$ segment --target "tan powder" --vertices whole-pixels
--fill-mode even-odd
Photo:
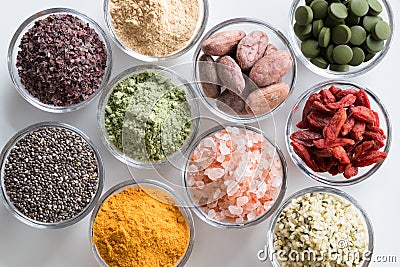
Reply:
[[[177,51],[184,47],[193,36],[199,16],[199,4],[198,0],[110,0],[110,12],[116,35],[124,45],[141,54],[151,56],[165,56]]]

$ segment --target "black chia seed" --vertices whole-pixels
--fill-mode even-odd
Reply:
[[[107,58],[107,51],[104,43],[94,29],[77,17],[69,14],[60,14],[58,15],[51,15],[44,19],[36,21],[33,26],[23,36],[20,43],[16,66],[22,83],[30,94],[41,102],[45,104],[56,106],[66,106],[78,104],[87,99],[98,89],[102,83],[105,73]]]
[[[7,196],[16,209],[28,218],[45,223],[54,223],[64,221],[75,217],[79,214],[89,205],[97,190],[99,182],[97,160],[94,152],[90,145],[80,136],[71,130],[59,127],[45,127],[30,132],[22,137],[11,149],[4,166],[4,183]]]

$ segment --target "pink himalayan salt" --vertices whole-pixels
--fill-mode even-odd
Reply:
[[[200,205],[207,216],[212,219],[237,223],[241,223],[253,220],[260,216],[270,209],[279,193],[282,184],[283,174],[282,163],[276,150],[261,134],[246,129],[234,127],[227,127],[202,140],[191,155],[187,178],[194,199],[197,205]]]

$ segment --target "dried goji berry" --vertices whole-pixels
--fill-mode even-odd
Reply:
[[[338,159],[340,164],[344,164],[346,165],[350,163],[350,159],[347,154],[345,150],[342,146],[337,146],[332,149],[333,156],[337,159]]]
[[[366,131],[363,135],[364,140],[372,140],[376,143],[375,144],[374,148],[379,149],[383,147],[385,145],[384,140],[386,140],[386,136],[379,133],[370,131]]]
[[[314,126],[313,127],[322,129],[323,128],[328,124],[331,119],[331,117],[327,115],[316,111],[312,111],[307,117],[307,121],[310,126]]]
[[[346,136],[352,129],[355,123],[355,121],[353,117],[348,117],[346,121],[342,127],[341,132],[340,132],[342,136]]]
[[[375,146],[375,142],[371,140],[372,141],[365,141],[361,143],[355,147],[353,159],[357,159],[358,158],[364,153],[370,150]]]
[[[363,106],[368,108],[369,110],[371,107],[370,102],[368,96],[365,91],[364,89],[360,89],[357,93],[356,96],[357,98],[354,104],[356,106]]]
[[[350,179],[352,177],[356,176],[358,173],[358,168],[353,166],[352,164],[348,164],[345,169],[344,172],[344,177],[348,179]]]
[[[320,92],[322,99],[322,100],[324,104],[328,104],[331,103],[336,102],[336,97],[328,90],[326,89],[321,90]]]
[[[311,157],[311,156],[305,146],[302,145],[297,142],[293,141],[292,140],[291,144],[295,153],[304,161],[306,165],[312,169],[314,171],[318,172],[319,170],[319,168],[315,162]]]
[[[328,108],[332,110],[336,110],[340,108],[351,107],[349,106],[353,105],[356,100],[356,96],[352,95],[354,94],[349,94],[339,100],[338,102],[330,103],[326,105],[327,107]]]
[[[338,170],[338,165],[336,164],[332,166],[331,166],[328,171],[332,176],[335,176],[341,172]]]
[[[327,107],[327,106],[322,103],[318,101],[314,101],[313,106],[314,108],[323,113],[331,115],[335,113],[335,110],[332,110]]]
[[[343,90],[336,94],[337,99],[340,99],[346,96],[347,95],[351,94],[356,95],[358,92],[358,90],[354,89],[345,89],[347,90]]]
[[[351,112],[351,115],[357,120],[363,121],[370,124],[374,125],[375,121],[375,115],[372,110],[367,108],[368,107],[360,106],[355,106],[357,107],[352,107],[350,108]]]
[[[316,150],[314,151],[314,155],[318,158],[328,158],[333,156],[333,153],[331,148],[326,148],[328,149]]]
[[[380,127],[380,122],[379,115],[376,111],[372,110],[372,111],[374,114],[375,120],[373,126],[378,127]]]
[[[316,147],[320,149],[332,148],[338,146],[343,146],[343,147],[347,146],[351,146],[355,144],[355,141],[351,139],[345,138],[338,138],[333,141],[327,143],[325,139],[314,140],[313,142]]]
[[[373,150],[375,151],[367,151],[367,152],[363,154],[363,156],[353,160],[352,165],[355,167],[365,167],[382,161],[387,158],[387,154],[384,152]]]
[[[333,95],[338,96],[336,95],[342,91],[343,90],[339,88],[334,86],[335,85],[331,85],[329,89],[329,90]]]
[[[365,131],[366,127],[366,126],[365,122],[360,121],[356,121],[351,131],[353,136],[355,140],[361,140],[363,139],[363,135]]]
[[[331,142],[338,138],[341,129],[345,122],[347,118],[346,110],[344,108],[340,108],[334,115],[327,125],[324,127],[323,132],[324,139],[328,142]]]
[[[320,170],[320,171],[324,172],[328,171],[329,167],[328,169],[328,160],[330,159],[326,158],[320,157],[318,158],[316,158],[315,161],[318,166]]]
[[[318,139],[323,138],[321,133],[316,132],[311,130],[302,130],[294,132],[291,136],[290,135],[291,140],[295,141],[305,146],[310,147],[314,146],[313,142],[311,141]]]
[[[306,102],[306,103],[303,109],[302,115],[302,119],[296,126],[301,129],[304,129],[308,127],[307,121],[307,117],[312,110],[314,109],[313,105],[314,101],[322,101],[321,95],[317,93],[314,93],[310,95],[310,96]]]

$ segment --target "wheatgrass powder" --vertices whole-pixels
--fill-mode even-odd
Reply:
[[[179,50],[185,46],[194,34],[199,16],[200,9],[198,0],[110,0],[110,12],[116,35],[124,45],[140,54],[151,56],[165,56],[173,53]]]
[[[129,157],[134,160],[145,162],[157,162],[162,161],[168,156],[179,150],[190,134],[191,122],[191,110],[186,98],[186,92],[182,89],[173,84],[171,80],[159,72],[149,71],[144,71],[132,75],[122,80],[114,87],[112,92],[105,107],[105,125],[108,140],[113,143],[115,147]]]

